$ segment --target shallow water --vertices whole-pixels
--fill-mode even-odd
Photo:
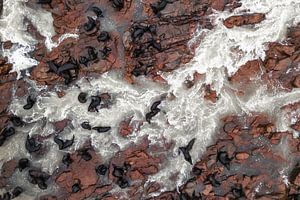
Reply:
[[[23,129],[17,129],[18,133],[8,142],[0,148],[0,159],[2,163],[14,157],[30,156],[23,147],[26,135],[40,134],[45,136],[54,133],[51,123],[67,118],[72,120],[72,126],[63,131],[63,136],[69,138],[75,134],[75,144],[68,150],[72,151],[80,147],[87,139],[91,139],[93,146],[105,160],[109,160],[117,151],[127,148],[132,142],[137,143],[146,135],[153,144],[163,145],[162,137],[169,141],[175,141],[175,148],[166,153],[168,158],[156,175],[150,176],[149,182],[156,181],[166,186],[161,190],[172,190],[188,179],[192,166],[183,160],[183,156],[178,154],[178,147],[186,145],[193,138],[197,138],[191,153],[193,161],[198,160],[205,149],[212,141],[220,125],[220,119],[229,114],[239,114],[255,112],[263,112],[269,114],[276,122],[278,130],[289,130],[290,120],[280,108],[284,105],[298,100],[300,96],[300,90],[294,90],[288,93],[283,91],[268,91],[266,87],[257,81],[244,97],[237,96],[234,88],[227,80],[228,75],[236,71],[238,67],[247,61],[256,58],[264,58],[265,43],[272,41],[283,41],[288,26],[295,25],[300,19],[300,0],[275,1],[243,0],[243,6],[232,13],[225,12],[212,14],[216,27],[212,30],[199,30],[195,37],[205,37],[197,49],[195,58],[187,65],[170,73],[161,74],[168,81],[168,85],[162,85],[151,82],[141,77],[136,85],[131,85],[122,80],[122,76],[117,71],[104,74],[100,78],[80,79],[76,85],[69,88],[63,98],[58,98],[56,93],[47,93],[42,96],[38,96],[36,105],[30,110],[24,110],[25,98],[15,98],[10,107],[11,111],[25,120],[30,125]],[[36,61],[26,57],[28,52],[34,49],[35,40],[26,33],[23,23],[24,16],[28,16],[32,11],[24,5],[23,1],[6,0],[4,6],[4,17],[0,21],[0,33],[3,40],[11,40],[17,45],[12,50],[3,52],[14,64],[14,72],[36,65]],[[160,106],[162,112],[154,117],[151,124],[144,123],[140,130],[125,139],[118,136],[118,123],[127,118],[133,116],[133,121],[145,121],[145,115],[149,110],[150,104],[164,96],[168,96]],[[267,13],[266,20],[257,25],[240,28],[227,29],[222,25],[221,20],[231,15],[243,13],[245,9],[255,12],[262,12]],[[97,113],[87,112],[89,101],[85,104],[80,104],[76,99],[81,90],[91,95],[108,92],[113,96],[113,105],[108,109],[102,109]],[[34,165],[38,166],[52,174],[60,162],[64,151],[59,151],[51,137],[44,142],[51,150],[42,158],[33,159]],[[49,39],[54,34],[50,14],[40,10],[31,16],[33,22],[45,37]],[[218,93],[219,98],[216,104],[208,102],[203,99],[202,83],[211,83]],[[112,126],[112,130],[108,133],[101,134],[96,132],[85,131],[80,127],[80,123],[87,120],[93,125]],[[206,74],[203,79],[191,88],[187,90],[183,82],[196,71]],[[36,194],[38,190],[25,182],[17,184],[23,184],[29,195]],[[179,172],[176,182],[170,180],[171,175]],[[34,90],[39,91],[43,90],[32,83]],[[176,99],[170,100],[171,93],[175,95]],[[3,28],[9,25],[16,30]],[[40,17],[41,21],[33,20]],[[13,178],[12,183],[17,180]],[[238,47],[239,51],[235,51]]]

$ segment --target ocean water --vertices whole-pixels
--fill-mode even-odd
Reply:
[[[186,145],[192,138],[196,138],[191,154],[193,161],[200,159],[201,155],[212,142],[217,131],[220,127],[220,119],[229,114],[250,114],[254,112],[263,112],[269,114],[276,123],[278,130],[289,130],[291,122],[284,111],[280,109],[283,105],[297,101],[300,97],[300,90],[295,88],[292,92],[276,91],[269,91],[258,79],[250,88],[246,95],[242,97],[236,95],[236,88],[228,82],[228,76],[235,72],[239,66],[250,60],[257,58],[264,59],[267,42],[278,41],[283,41],[288,27],[295,25],[300,19],[300,0],[242,0],[243,6],[232,13],[226,12],[215,12],[211,17],[216,27],[210,31],[199,28],[194,38],[203,37],[201,43],[196,50],[196,55],[192,61],[184,66],[170,73],[161,74],[169,84],[163,85],[151,82],[143,77],[138,78],[137,84],[133,85],[126,83],[119,72],[111,72],[103,74],[100,78],[84,78],[78,81],[75,86],[70,87],[63,98],[58,98],[56,94],[49,92],[37,98],[37,102],[31,110],[23,110],[26,98],[14,98],[10,106],[11,111],[25,120],[29,125],[22,129],[17,129],[18,134],[12,139],[0,148],[0,164],[14,157],[30,156],[23,147],[26,134],[33,135],[38,134],[46,136],[54,132],[51,122],[58,121],[67,118],[72,119],[72,124],[63,133],[63,137],[68,138],[75,134],[75,144],[67,151],[73,151],[79,148],[87,139],[91,139],[92,144],[106,162],[117,152],[130,146],[132,142],[137,143],[144,137],[148,137],[152,144],[164,146],[164,141],[175,141],[175,147],[166,153],[168,159],[164,161],[159,172],[149,178],[148,182],[157,181],[164,186],[161,191],[174,189],[188,179],[192,166],[184,160],[182,155],[178,154],[178,147]],[[2,52],[14,65],[13,71],[21,71],[34,65],[38,62],[28,57],[28,53],[33,50],[36,42],[26,31],[26,27],[23,23],[24,17],[29,17],[42,35],[46,37],[46,45],[50,51],[56,44],[50,39],[54,34],[51,15],[43,10],[33,11],[24,5],[24,1],[16,0],[5,0],[3,16],[0,20],[0,34],[2,41],[11,40],[15,45],[12,50]],[[241,14],[245,12],[261,12],[266,13],[266,20],[257,25],[228,29],[222,25],[222,20],[234,14]],[[113,96],[113,103],[109,109],[102,109],[97,113],[86,112],[90,101],[85,104],[80,104],[77,100],[77,96],[82,91],[92,95],[108,92]],[[55,170],[65,151],[59,151],[52,138],[48,138],[44,143],[50,147],[50,151],[42,158],[32,160],[34,164],[51,173]],[[123,138],[118,135],[118,123],[131,116],[134,122],[144,121],[140,129],[127,138]],[[203,83],[210,83],[218,94],[218,101],[214,104],[203,100]],[[112,131],[103,134],[83,130],[79,124],[84,121],[89,121],[91,125],[112,126]],[[159,107],[163,110],[154,117],[151,124],[145,122],[145,115],[149,110],[152,103],[161,98],[165,99]],[[21,185],[27,190],[28,200],[40,192],[37,188],[28,185],[24,177],[23,179],[12,178],[11,183]],[[184,81],[196,71],[205,74],[201,80],[188,90],[184,85]],[[45,87],[40,87],[29,81],[34,91],[41,91]],[[175,183],[169,177],[178,173]],[[286,176],[283,171],[282,177]]]

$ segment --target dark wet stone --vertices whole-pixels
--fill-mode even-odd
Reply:
[[[88,123],[90,122],[83,122],[82,124],[81,122],[81,127],[84,129],[91,130],[92,128],[90,124]]]
[[[42,146],[43,145],[39,143],[39,145],[34,138],[30,138],[28,134],[25,145],[26,150],[30,153],[36,152],[40,150]]]
[[[18,186],[15,188],[14,189],[12,192],[12,198],[18,197],[24,190],[20,187]]]
[[[78,101],[81,103],[86,103],[87,101],[87,93],[81,92],[78,96]]]
[[[193,138],[188,144],[187,146],[183,147],[179,147],[179,150],[183,153],[184,157],[184,159],[192,165],[192,159],[190,155],[190,153],[189,153],[193,146],[195,141],[195,138]]]
[[[93,127],[92,129],[97,131],[99,133],[107,132],[107,131],[111,130],[111,127],[107,126],[108,127]]]
[[[21,171],[29,167],[30,165],[30,163],[28,159],[26,158],[21,158],[18,162],[18,167],[20,171]]]
[[[78,184],[80,183],[75,183],[72,187],[72,192],[75,193],[79,192],[81,189],[80,185]]]
[[[105,175],[108,169],[108,167],[107,166],[102,164],[102,165],[97,166],[96,169],[95,168],[97,174],[100,175]]]
[[[66,165],[68,167],[73,161],[71,158],[70,153],[68,153],[64,155],[62,161],[62,163]]]

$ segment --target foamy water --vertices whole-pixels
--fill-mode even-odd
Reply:
[[[21,76],[21,71],[32,67],[37,65],[39,63],[35,60],[29,57],[29,53],[35,49],[36,39],[31,36],[27,31],[27,25],[29,24],[24,23],[24,19],[28,19],[38,31],[41,35],[45,37],[45,44],[49,51],[50,50],[55,47],[64,39],[68,37],[72,37],[77,38],[76,31],[75,29],[73,33],[69,33],[64,35],[59,38],[58,42],[51,41],[55,33],[53,25],[53,19],[50,13],[46,11],[39,7],[33,9],[26,6],[26,2],[29,0],[3,0],[3,12],[0,18],[0,41],[10,41],[14,44],[12,48],[8,50],[4,50],[0,51],[3,55],[8,57],[8,61],[13,64],[12,72],[17,71],[19,79]]]
[[[24,110],[25,98],[15,98],[10,107],[11,111],[25,120],[29,125],[25,128],[17,129],[18,134],[12,139],[0,148],[0,152],[7,152],[0,155],[0,159],[2,163],[13,157],[30,156],[24,149],[24,142],[27,132],[31,135],[40,134],[46,136],[54,132],[51,122],[57,121],[67,118],[72,120],[71,126],[64,130],[63,137],[68,138],[75,134],[75,144],[68,150],[72,151],[80,147],[87,139],[91,139],[92,145],[107,162],[117,151],[125,149],[133,143],[138,143],[145,135],[149,138],[152,144],[163,145],[162,137],[169,141],[175,141],[175,148],[166,153],[168,158],[163,164],[160,171],[156,174],[149,177],[149,182],[156,181],[164,186],[161,190],[172,190],[188,179],[192,166],[184,160],[182,155],[178,155],[178,147],[186,145],[192,138],[196,138],[191,154],[193,161],[198,160],[212,140],[219,127],[221,118],[229,114],[238,114],[256,112],[264,112],[270,115],[276,122],[278,130],[288,130],[291,122],[280,108],[284,105],[298,100],[300,96],[300,90],[296,89],[288,93],[281,91],[268,91],[265,86],[258,82],[246,96],[240,97],[236,95],[235,89],[227,80],[228,73],[233,73],[246,61],[257,58],[264,58],[265,42],[284,40],[287,28],[299,22],[300,0],[295,1],[289,0],[283,2],[279,0],[260,1],[243,0],[243,6],[232,13],[224,12],[211,15],[217,25],[212,31],[200,30],[196,35],[205,37],[196,51],[196,55],[192,62],[174,72],[162,74],[167,81],[169,85],[161,85],[139,77],[137,85],[131,85],[122,80],[122,75],[117,72],[110,72],[97,79],[82,79],[77,82],[77,86],[73,86],[68,89],[65,96],[59,99],[54,92],[37,97],[37,102],[31,110]],[[166,98],[159,107],[163,110],[151,120],[151,125],[145,122],[140,129],[127,138],[123,138],[118,135],[118,126],[121,121],[131,116],[134,122],[145,121],[145,115],[153,102],[165,96]],[[242,13],[246,9],[255,12],[261,12],[266,13],[266,20],[254,26],[226,29],[222,24],[221,20],[229,16]],[[113,96],[113,103],[110,109],[102,109],[97,113],[86,112],[90,101],[85,104],[80,104],[77,100],[77,96],[82,91],[92,95],[108,92]],[[64,151],[59,151],[57,145],[53,143],[53,138],[48,138],[44,144],[52,148],[43,158],[33,160],[35,165],[50,173],[54,171],[60,162]],[[34,40],[27,34],[20,20],[14,37],[6,35],[0,27],[1,36],[21,44],[16,50],[4,52],[12,60],[17,58],[16,51],[24,52],[21,45],[33,49]],[[218,93],[220,99],[214,104],[203,100],[203,92],[201,88],[203,83],[211,83]],[[112,130],[108,133],[97,133],[83,130],[79,125],[84,121],[89,121],[91,125],[111,126]],[[187,77],[192,75],[195,71],[207,74],[200,81],[191,88],[187,90],[183,83]],[[21,1],[5,1],[6,5],[13,5],[15,9],[22,9],[30,13],[30,9],[25,7]],[[51,25],[52,21],[47,18],[46,23],[48,28],[41,34],[49,37],[53,35]],[[26,185],[25,180],[21,184],[28,190],[31,195],[37,192]],[[169,180],[171,176],[179,171],[176,182]],[[19,16],[18,12],[13,13],[6,11],[7,16]],[[25,53],[23,58],[27,63],[36,62],[27,58]],[[39,91],[43,89],[36,86],[32,83],[34,90]],[[41,15],[49,17],[49,13],[39,11]],[[175,99],[168,98],[171,94],[175,95]],[[242,51],[232,51],[237,48]],[[39,24],[41,28],[46,24]]]

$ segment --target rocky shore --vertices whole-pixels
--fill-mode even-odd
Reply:
[[[166,142],[163,147],[152,143],[145,137],[138,143],[133,143],[127,148],[119,150],[109,161],[101,157],[101,152],[96,151],[89,140],[76,151],[64,154],[62,161],[52,175],[26,166],[32,170],[30,183],[42,189],[49,184],[56,185],[55,193],[37,195],[37,199],[45,200],[66,199],[70,200],[91,199],[128,199],[135,200],[146,199],[165,200],[178,199],[182,200],[197,199],[300,199],[299,140],[292,135],[300,131],[299,102],[284,105],[281,109],[291,122],[286,130],[277,130],[278,123],[270,113],[253,112],[227,116],[219,120],[220,127],[216,131],[213,141],[199,159],[195,160],[187,181],[171,191],[160,191],[165,186],[158,182],[150,181],[149,177],[158,173],[164,164],[168,151],[174,147],[173,142]],[[26,98],[29,105],[28,96],[32,87],[32,81],[39,86],[48,86],[41,93],[55,91],[61,99],[65,94],[66,90],[83,77],[100,77],[104,72],[117,71],[121,73],[124,80],[131,84],[136,84],[137,77],[143,76],[162,85],[168,84],[161,74],[165,72],[171,72],[190,62],[195,55],[195,50],[201,39],[191,46],[187,43],[193,38],[197,29],[214,29],[214,24],[209,16],[216,10],[220,12],[232,12],[243,4],[237,0],[206,0],[202,1],[184,0],[171,1],[167,0],[147,0],[143,1],[123,0],[102,1],[60,0],[44,1],[29,0],[26,5],[32,8],[41,7],[52,14],[56,35],[53,39],[56,43],[66,34],[74,34],[78,36],[66,38],[49,51],[45,44],[45,39],[29,21],[28,32],[39,41],[32,55],[39,63],[30,70],[30,76],[17,79],[17,72],[9,73],[13,66],[5,57],[0,57],[0,139],[2,143],[10,142],[8,127],[24,126],[8,108],[14,98]],[[275,91],[291,92],[300,87],[300,25],[288,29],[284,42],[269,41],[265,59],[250,60],[227,80],[236,90],[235,95],[247,97],[257,84],[266,85],[268,91]],[[11,197],[7,199],[18,198],[15,194],[17,185],[12,185],[10,179],[20,168],[20,158],[13,158],[1,166],[0,187],[6,189]],[[254,26],[267,18],[265,13],[246,13],[242,15],[234,15],[224,20],[223,24],[227,28]],[[119,136],[126,139],[145,122],[139,122],[137,127],[129,117],[119,124]],[[218,91],[209,84],[203,84],[200,89],[205,92],[203,97],[209,104],[216,104],[219,100]],[[72,119],[66,119],[53,124],[54,129],[59,132],[70,126]],[[195,72],[194,77],[186,82],[187,90],[195,85],[205,75]],[[107,92],[100,95],[104,107],[109,107],[112,97]],[[10,49],[12,45],[8,40],[2,43],[4,49]],[[151,107],[150,113],[159,112],[156,108]],[[30,143],[31,148],[37,148],[37,144]],[[44,138],[40,136],[35,140],[41,142]],[[181,149],[186,161],[188,156]]]

